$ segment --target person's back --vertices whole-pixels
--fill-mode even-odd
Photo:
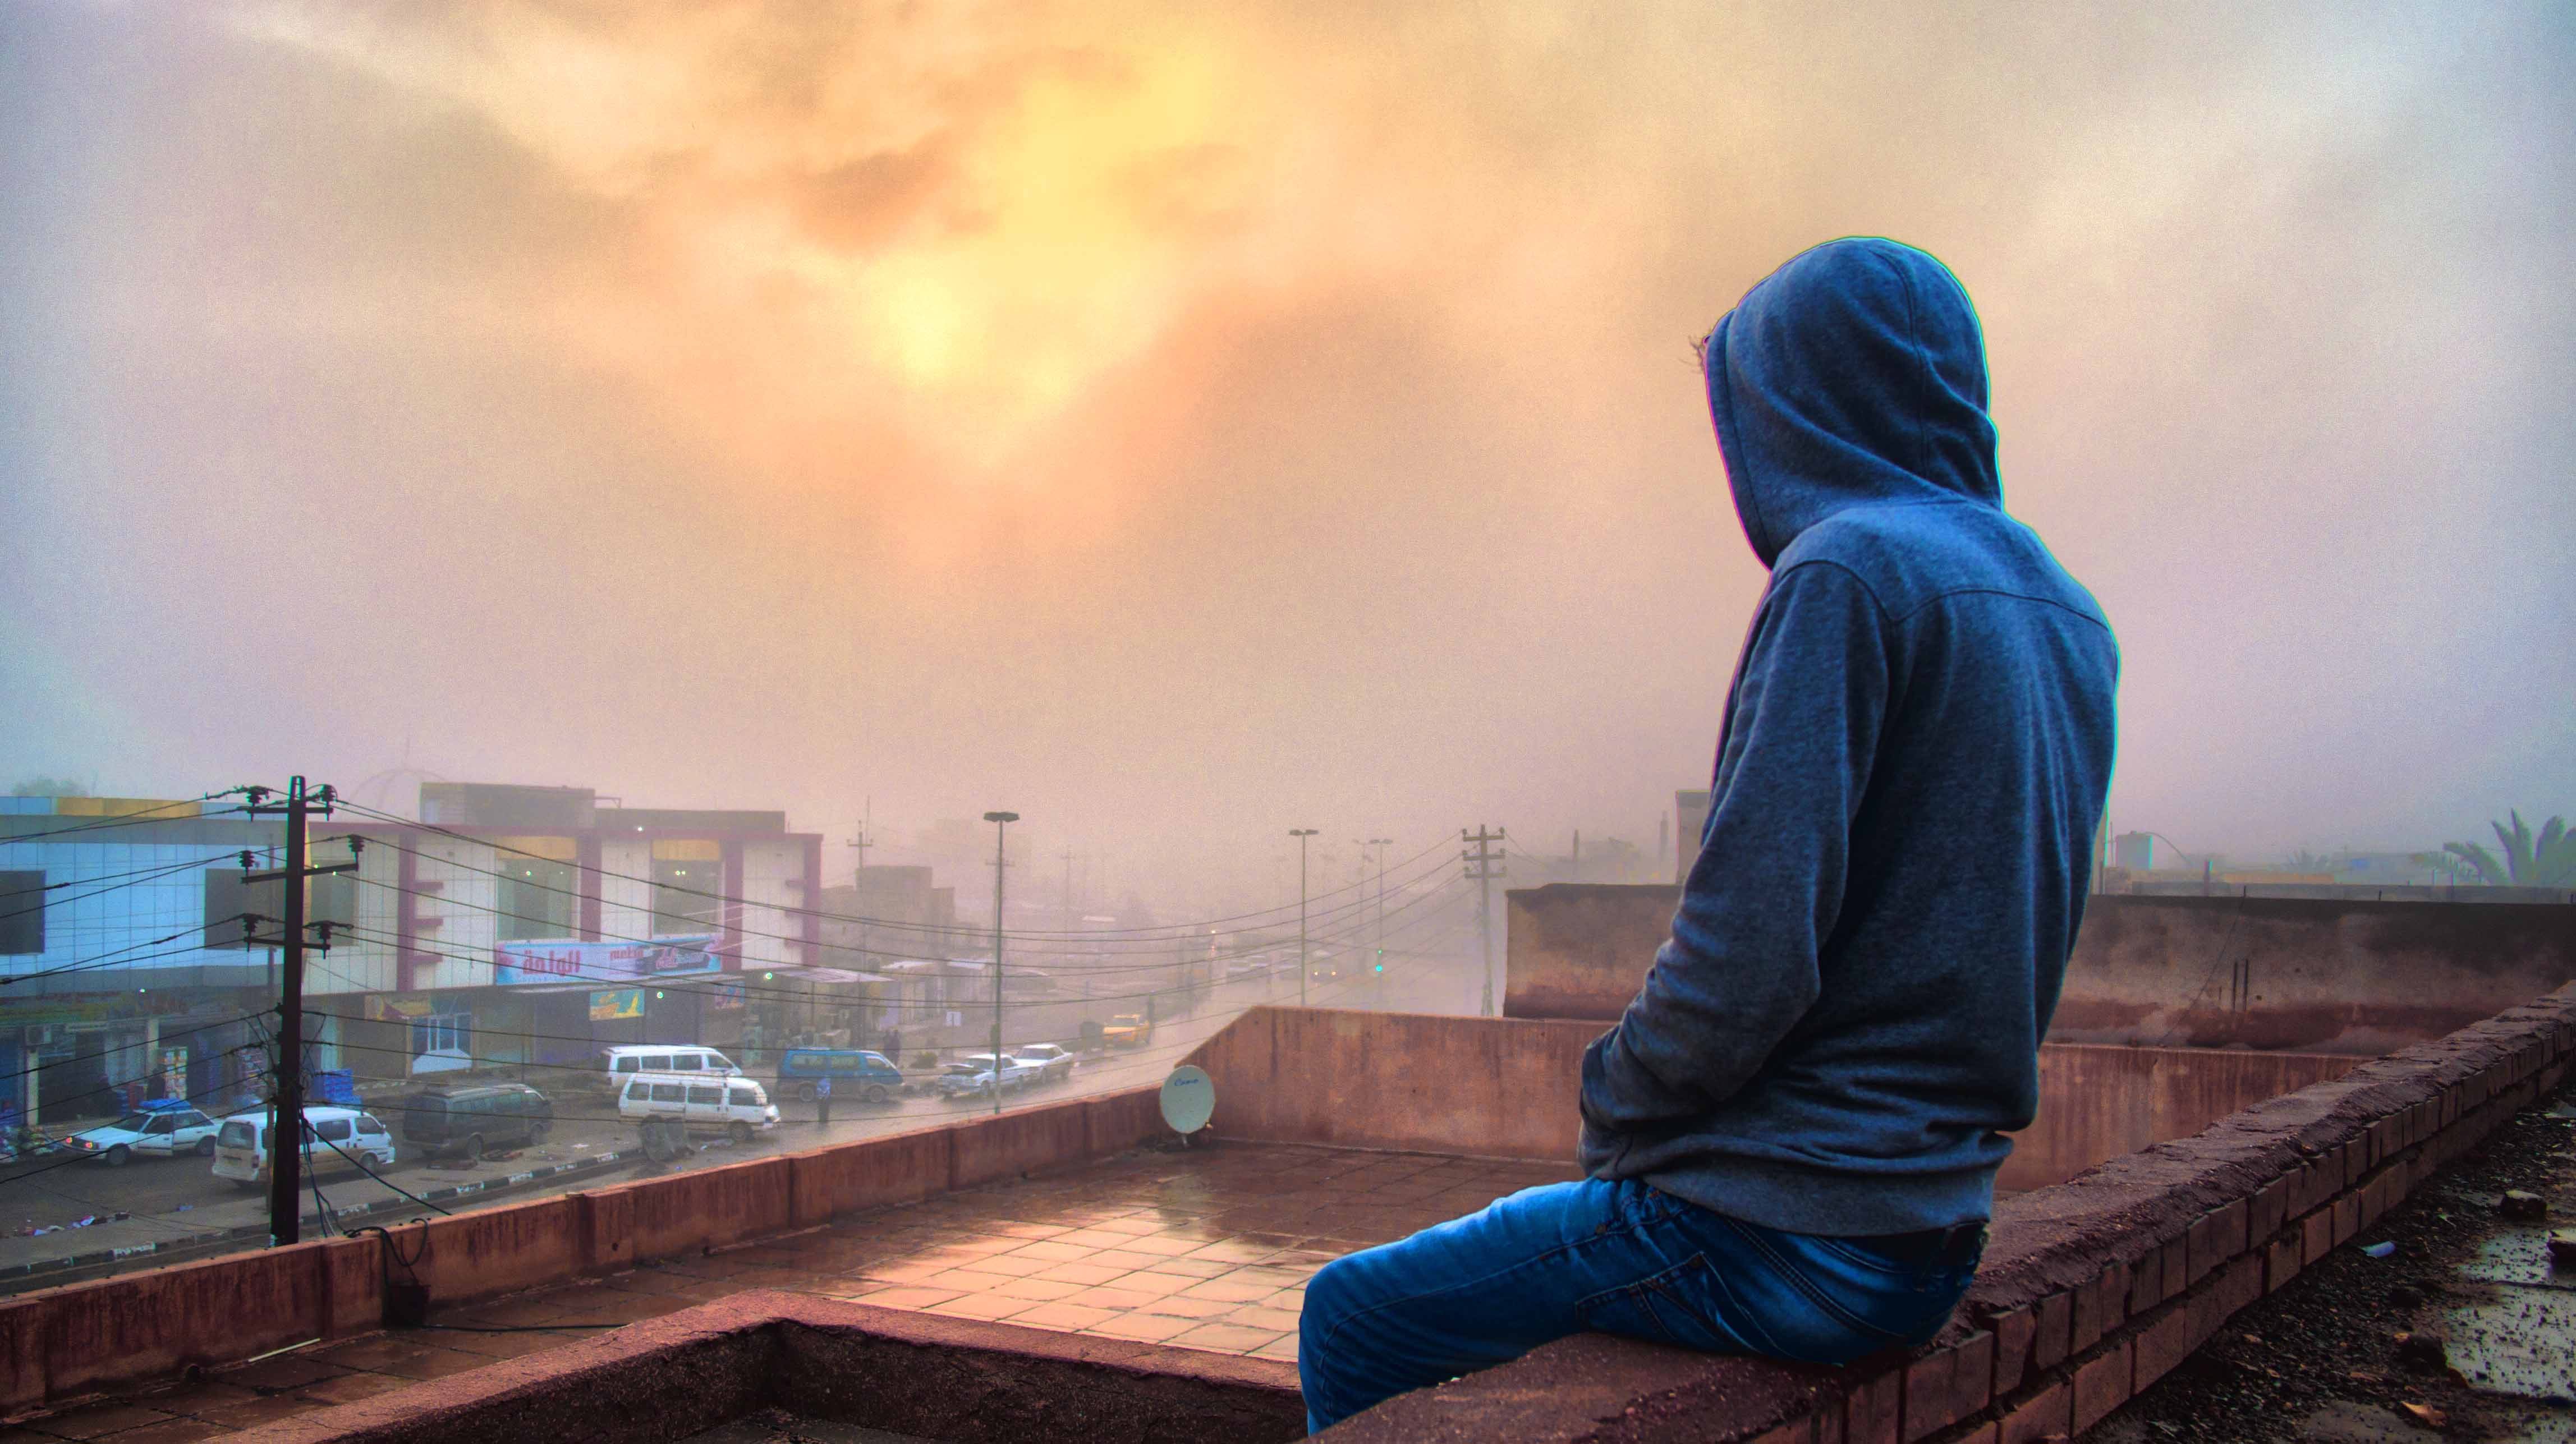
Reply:
[[[1702,849],[1666,947],[1627,1016],[1586,1063],[1584,1163],[1597,1177],[1635,1177],[1728,1215],[1813,1233],[1890,1234],[1985,1218],[2010,1130],[2028,1126],[2037,1102],[2036,1054],[2080,920],[2111,761],[2116,650],[2101,611],[2030,531],[2002,511],[1980,340],[1963,290],[1928,256],[1890,242],[1858,239],[1808,251],[1751,293],[1708,341],[1711,409],[1746,536],[1774,573],[1738,666]]]
[[[1502,1360],[1562,1334],[1590,1328],[1706,1349],[1834,1363],[1932,1336],[1972,1277],[1997,1170],[2036,1106],[2036,1056],[2080,919],[2111,768],[2117,652],[2103,614],[2030,531],[2002,511],[1981,337],[1966,293],[1936,260],[1890,241],[1851,238],[1806,251],[1750,291],[1704,346],[1711,409],[1745,535],[1772,572],[1730,687],[1707,824],[1671,933],[1634,1002],[1583,1059],[1583,1182],[1525,1191],[1473,1215],[1332,1263],[1309,1283],[1298,1357],[1314,1428],[1391,1394]]]

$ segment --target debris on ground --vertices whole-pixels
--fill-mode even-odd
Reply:
[[[2502,1194],[2499,1209],[2505,1218],[2517,1221],[2538,1221],[2546,1216],[2547,1204],[2544,1195],[2522,1189],[2509,1189]]]

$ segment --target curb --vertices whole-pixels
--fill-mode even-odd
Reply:
[[[269,1230],[264,1223],[229,1227],[29,1263],[0,1266],[0,1288],[33,1277],[109,1265],[160,1253],[179,1253],[221,1244],[268,1238]],[[543,1180],[601,1171],[613,1165],[642,1158],[642,1151],[630,1149],[418,1193],[420,1203],[433,1203],[506,1190]],[[334,1222],[345,1223],[417,1210],[420,1205],[409,1198],[388,1198],[379,1202],[331,1211]],[[306,1226],[319,1226],[319,1215],[307,1213],[302,1220]]]

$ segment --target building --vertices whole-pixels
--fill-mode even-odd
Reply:
[[[1713,791],[1708,789],[1686,790],[1676,792],[1674,847],[1675,864],[1673,882],[1684,882],[1697,859],[1713,797]]]
[[[308,830],[316,862],[354,861],[354,871],[314,880],[306,912],[330,940],[307,954],[306,1066],[387,1078],[473,1067],[585,1064],[606,1044],[652,1041],[738,1042],[750,1006],[864,980],[849,970],[817,969],[820,835],[788,833],[783,812],[603,807],[589,789],[429,783],[420,824],[316,816]],[[245,882],[244,872],[280,866],[281,822],[245,817],[234,802],[41,797],[0,799],[0,977],[0,1127],[106,1116],[148,1097],[186,1097],[215,1109],[262,1097],[279,986],[274,940],[284,905],[278,883]]]
[[[251,820],[214,803],[113,798],[0,797],[0,1046],[0,1131],[114,1115],[146,1097],[187,1097],[211,1109],[253,1096],[265,1071],[277,977],[266,951],[245,947],[237,920],[218,927],[205,899],[207,876],[230,877],[237,900],[243,858],[270,867],[283,832],[275,822]],[[328,1031],[311,1034],[314,1066],[335,1065]]]

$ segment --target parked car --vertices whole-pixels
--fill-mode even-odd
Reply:
[[[1113,1016],[1102,1031],[1103,1041],[1110,1047],[1135,1047],[1145,1045],[1151,1039],[1152,1025],[1142,1014],[1130,1013]]]
[[[612,1074],[631,1074],[641,1072],[713,1073],[730,1076],[739,1076],[745,1071],[718,1050],[692,1045],[620,1045],[602,1049],[603,1069]]]
[[[996,1088],[995,1055],[986,1053],[970,1055],[948,1064],[938,1082],[939,1091],[945,1097],[992,1096]],[[1001,1092],[1015,1092],[1037,1081],[1039,1069],[1006,1057],[1001,1060],[998,1085]]]
[[[212,1158],[220,1125],[204,1113],[183,1103],[157,1105],[148,1103],[143,1108],[120,1117],[114,1123],[79,1132],[64,1141],[64,1147],[74,1153],[89,1156],[111,1167],[120,1167],[137,1155],[166,1158],[187,1154]]]
[[[398,1154],[391,1133],[376,1117],[360,1109],[337,1106],[316,1106],[305,1108],[301,1163],[308,1177],[352,1168],[379,1172],[395,1163]],[[274,1125],[274,1109],[234,1115],[224,1120],[218,1133],[213,1174],[250,1187],[266,1187],[270,1173],[269,1129]]]
[[[817,1096],[816,1081],[828,1077],[836,1101],[886,1102],[903,1086],[905,1080],[899,1068],[882,1054],[871,1050],[791,1048],[781,1056],[776,1082],[782,1096],[792,1091],[800,1101],[813,1102]]]
[[[756,1134],[776,1129],[780,1112],[759,1083],[746,1078],[700,1073],[635,1073],[628,1078],[618,1097],[619,1117],[637,1124],[648,1118],[677,1119],[690,1132],[724,1132],[738,1143],[748,1143]]]
[[[1037,1065],[1041,1072],[1041,1082],[1059,1082],[1069,1078],[1077,1063],[1076,1054],[1057,1044],[1032,1044],[1021,1047],[1013,1056],[1021,1063]]]
[[[479,1158],[490,1148],[532,1145],[545,1139],[553,1118],[553,1104],[541,1090],[518,1082],[436,1085],[400,1101],[402,1141],[430,1154],[453,1153],[468,1159]]]

